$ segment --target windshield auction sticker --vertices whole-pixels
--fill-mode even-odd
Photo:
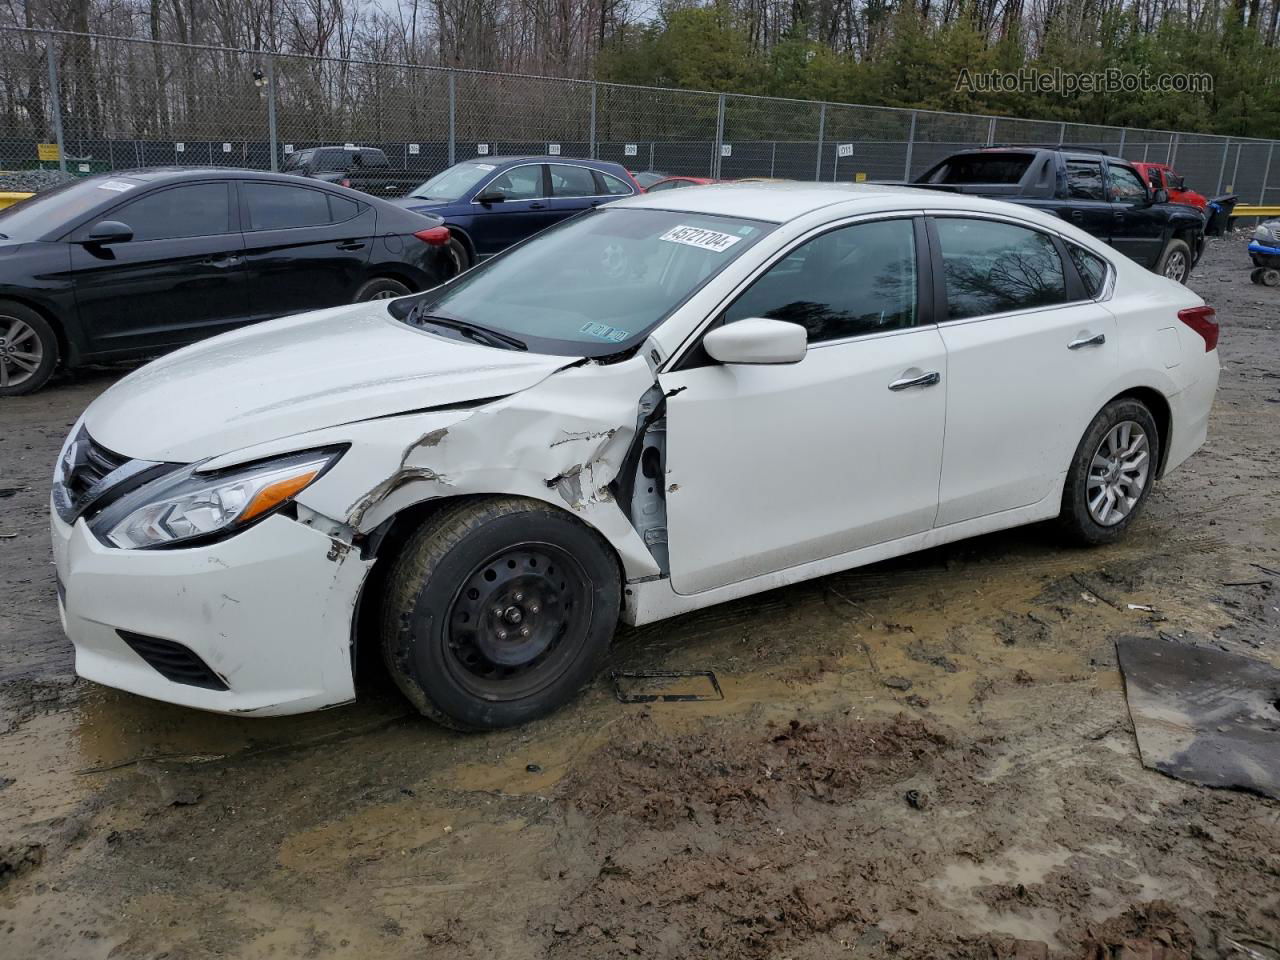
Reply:
[[[723,252],[743,238],[711,230],[684,225],[677,225],[658,238],[663,241],[679,243],[717,252]]]

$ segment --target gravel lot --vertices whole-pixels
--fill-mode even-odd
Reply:
[[[367,677],[359,704],[306,717],[250,721],[199,714],[76,681],[57,621],[45,517],[50,464],[73,419],[117,375],[110,370],[69,379],[0,411],[0,794],[0,955],[17,958],[418,957],[1015,958],[1280,958],[1280,802],[1196,787],[1141,768],[1112,647],[1117,636],[1164,634],[1280,662],[1280,579],[1258,568],[1280,569],[1280,291],[1250,285],[1242,235],[1213,243],[1191,284],[1220,311],[1224,371],[1207,447],[1157,488],[1147,512],[1124,543],[1099,550],[1065,550],[1046,526],[998,534],[835,576],[622,634],[612,657],[615,669],[714,669],[726,695],[720,702],[620,705],[603,677],[566,711],[522,729],[481,736],[452,735],[412,715],[383,681]]]

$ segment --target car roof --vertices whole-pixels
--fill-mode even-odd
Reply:
[[[1009,214],[1013,213],[1024,219],[1039,221],[1042,216],[1032,209],[976,196],[891,184],[861,183],[778,182],[774,183],[725,183],[708,185],[697,190],[677,190],[648,193],[613,202],[608,206],[620,208],[641,208],[737,217],[780,223],[791,221],[824,208],[840,205],[847,207],[839,215],[930,209],[952,209]],[[1060,219],[1047,218],[1060,225]]]
[[[157,166],[153,167],[113,171],[84,178],[82,182],[96,182],[104,180],[132,180],[141,183],[152,183],[204,179],[212,177],[233,179],[277,180],[292,183],[304,183],[309,186],[329,188],[334,185],[293,174],[234,167],[205,166],[201,167],[179,166]]]
[[[593,167],[626,169],[623,165],[616,162],[559,155],[502,155],[498,156],[478,155],[474,157],[469,157],[458,162],[486,163],[498,166],[519,163],[566,163]]]

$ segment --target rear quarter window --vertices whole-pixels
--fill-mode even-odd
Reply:
[[[1068,253],[1077,271],[1089,297],[1096,299],[1103,291],[1107,270],[1107,262],[1100,257],[1070,242],[1066,242]]]
[[[1033,158],[1033,154],[995,153],[956,156],[940,165],[928,178],[928,182],[952,184],[1016,184],[1020,182],[1030,166]]]

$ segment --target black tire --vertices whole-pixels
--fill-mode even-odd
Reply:
[[[1171,239],[1162,253],[1154,272],[1161,275],[1185,284],[1192,270],[1193,262],[1190,247],[1183,240]]]
[[[54,330],[44,317],[24,305],[10,301],[0,301],[0,397],[25,395],[36,391],[46,384],[56,368],[59,358],[59,343]]]
[[[1253,284],[1262,284],[1262,280],[1264,269],[1260,267],[1255,267],[1250,273],[1250,279]]]
[[[1265,286],[1271,287],[1280,286],[1280,270],[1273,268],[1262,268],[1260,279],[1260,283]]]
[[[356,303],[382,299],[389,299],[404,296],[413,292],[407,285],[398,280],[385,277],[377,277],[367,281],[359,287],[353,299]]]
[[[1079,544],[1098,545],[1115,542],[1123,536],[1144,507],[1155,481],[1161,454],[1159,435],[1154,418],[1146,405],[1136,399],[1124,398],[1110,402],[1096,416],[1080,441],[1071,463],[1064,488],[1060,521],[1069,537]],[[1098,490],[1104,481],[1091,470],[1104,440],[1115,430],[1127,422],[1136,424],[1146,436],[1146,473],[1136,501],[1118,521],[1098,522],[1090,508],[1091,490]]]
[[[452,272],[449,276],[454,276],[467,270],[472,265],[471,258],[466,246],[456,237],[451,237],[447,246],[448,259],[452,262]]]
[[[572,698],[598,671],[614,632],[621,603],[621,575],[614,553],[599,535],[572,516],[539,501],[515,497],[460,501],[431,516],[406,542],[389,575],[382,608],[382,645],[385,663],[398,686],[426,717],[457,730],[484,730],[518,725],[553,711]]]

